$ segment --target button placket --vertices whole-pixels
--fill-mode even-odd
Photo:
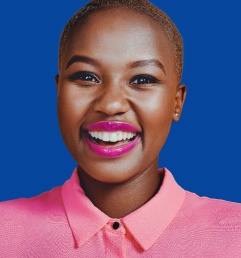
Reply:
[[[125,242],[126,232],[125,228],[119,219],[111,219],[107,224],[103,233],[106,243],[105,248],[106,246],[106,257],[126,257],[126,244]]]

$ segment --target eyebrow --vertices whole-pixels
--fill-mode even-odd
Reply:
[[[163,64],[159,61],[155,59],[147,59],[149,60],[144,60],[136,61],[129,64],[130,68],[136,68],[150,65],[158,67],[166,74],[166,72]]]
[[[148,59],[146,60],[141,60],[133,62],[132,61],[129,65],[130,68],[135,68],[152,65],[153,66],[159,67],[166,75],[166,72],[163,64],[159,61],[155,59]],[[72,64],[77,62],[81,62],[93,65],[99,67],[100,65],[97,61],[91,58],[85,56],[79,55],[74,55],[69,61],[66,66],[65,69],[65,70],[69,68]]]
[[[66,66],[65,69],[65,70],[70,67],[73,63],[80,62],[86,63],[89,64],[96,66],[100,66],[98,62],[95,60],[91,58],[84,56],[78,55],[74,55],[69,61]]]

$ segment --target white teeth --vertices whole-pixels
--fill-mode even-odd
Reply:
[[[110,141],[109,138],[108,132],[103,132],[103,135],[102,140],[105,141]],[[98,136],[100,140],[101,136],[101,135],[99,134]]]
[[[117,134],[117,141],[121,141],[123,139],[122,136],[122,132],[118,131],[120,132],[115,133]]]
[[[131,132],[115,131],[115,132],[97,131],[88,131],[89,134],[93,137],[100,140],[107,142],[115,142],[119,141],[133,138],[136,134],[137,133]]]
[[[113,133],[115,134],[111,134],[110,137],[110,142],[117,142],[117,134]]]

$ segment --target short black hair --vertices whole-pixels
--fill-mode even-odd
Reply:
[[[64,53],[69,37],[74,27],[78,24],[82,22],[86,19],[93,13],[103,10],[118,7],[127,7],[133,10],[146,15],[150,17],[154,20],[161,26],[168,38],[172,46],[175,56],[175,62],[177,75],[179,81],[181,80],[183,65],[183,45],[182,38],[177,28],[171,19],[161,10],[146,0],[93,0],[80,9],[73,15],[65,26],[62,33],[60,41],[59,54],[59,70],[62,62],[62,57]]]

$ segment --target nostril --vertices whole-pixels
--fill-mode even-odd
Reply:
[[[125,113],[129,110],[130,106],[128,100],[122,97],[123,98],[114,99],[113,97],[112,99],[102,98],[97,100],[94,105],[94,110],[98,112],[113,116],[114,115],[121,115]]]

